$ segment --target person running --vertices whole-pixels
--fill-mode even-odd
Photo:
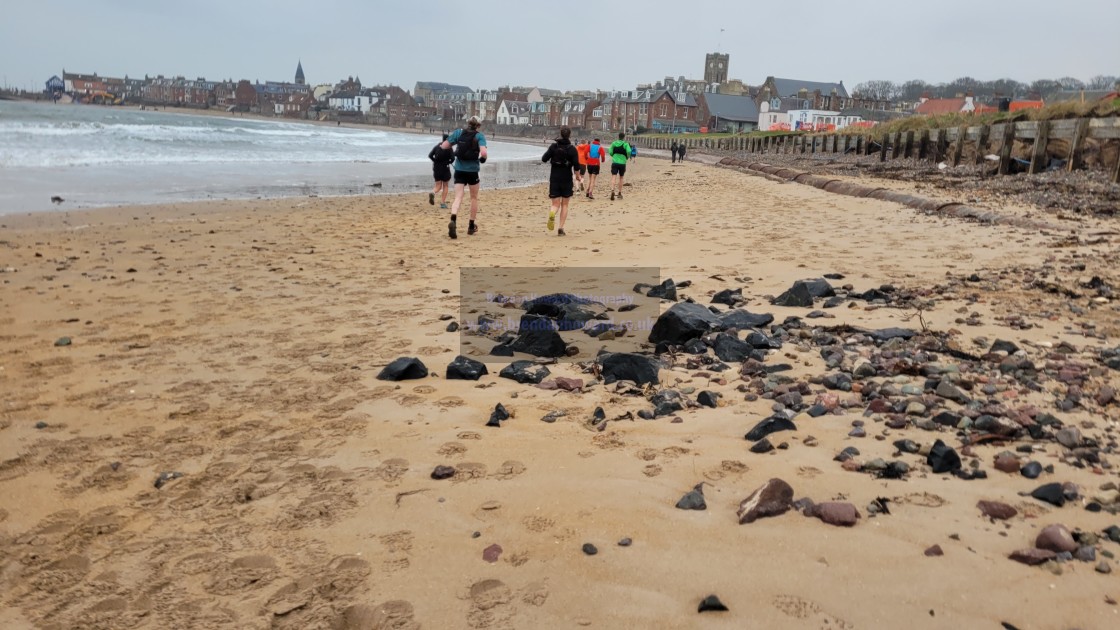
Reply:
[[[573,193],[573,171],[578,171],[579,165],[579,158],[577,150],[570,142],[571,129],[564,125],[560,130],[560,136],[546,151],[542,157],[542,162],[551,162],[551,168],[549,182],[549,197],[551,201],[547,227],[550,232],[555,227],[556,211],[560,209],[558,236],[565,236],[564,226],[566,221],[570,199]]]
[[[593,193],[596,181],[600,171],[600,165],[602,161],[606,159],[606,149],[600,145],[600,138],[594,138],[592,143],[588,146],[587,155],[587,165],[588,179],[586,197],[593,200],[594,198]]]
[[[636,158],[638,153],[636,145],[631,145],[631,155],[630,153],[631,160],[636,162]]]
[[[683,162],[685,158],[686,151],[686,147],[683,141],[678,145],[678,161]]]
[[[588,162],[587,160],[589,145],[584,139],[575,146],[579,159],[579,163],[576,176],[580,191],[584,191],[584,176],[586,175]]]
[[[486,137],[480,131],[482,121],[476,116],[472,116],[465,127],[454,130],[440,146],[445,149],[455,148],[454,176],[455,194],[451,209],[451,217],[448,226],[448,234],[451,239],[457,239],[457,216],[466,188],[470,190],[470,216],[468,230],[468,236],[477,233],[476,219],[479,208],[478,196],[480,184],[479,173],[481,165],[487,161]]]
[[[612,184],[611,201],[615,200],[617,191],[617,198],[622,200],[622,189],[626,168],[626,163],[631,151],[631,147],[625,140],[625,133],[620,132],[616,141],[611,144],[609,150],[612,160],[611,170],[612,178]]]
[[[443,149],[443,142],[436,145],[430,152],[428,157],[433,163],[433,174],[435,182],[433,190],[429,195],[429,204],[434,206],[436,194],[442,193],[440,208],[446,209],[449,190],[449,182],[452,177],[450,166],[455,159],[452,149]],[[448,141],[448,134],[444,133],[441,141]]]
[[[678,149],[678,145],[676,140],[673,140],[670,148],[671,152],[672,159],[672,163],[675,163],[677,161]]]

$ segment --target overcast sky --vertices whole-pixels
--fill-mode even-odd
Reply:
[[[564,89],[628,89],[669,76],[702,77],[705,52],[730,53],[730,76],[756,86],[769,75],[817,81],[843,81],[849,88],[869,79],[949,81],[965,75],[984,81],[1007,77],[1021,81],[1072,76],[1085,80],[1097,74],[1120,75],[1120,0],[1013,1],[945,0],[922,2],[879,0],[774,2],[659,0],[556,1],[494,0],[16,0],[6,2],[0,18],[0,80],[10,86],[39,90],[50,76],[65,70],[111,76],[178,75],[213,79],[292,80],[297,61],[301,59],[309,84],[332,83],[354,74],[366,85],[391,82],[411,90],[417,80],[464,84],[476,89],[509,84]]]

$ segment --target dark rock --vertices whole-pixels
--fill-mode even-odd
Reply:
[[[472,380],[477,381],[483,375],[488,374],[488,370],[485,364],[473,359],[459,355],[446,368],[445,378],[449,380]]]
[[[539,297],[522,303],[527,315],[539,315],[553,320],[553,327],[561,331],[580,330],[590,320],[599,318],[605,311],[605,306],[597,302],[570,294],[558,293]],[[526,319],[522,318],[522,323],[526,323]]]
[[[859,456],[861,452],[855,447],[845,447],[838,455],[834,457],[834,461],[844,462]]]
[[[855,525],[860,517],[858,510],[853,504],[844,502],[826,502],[814,505],[806,510],[806,516],[815,517],[830,525],[851,527]]]
[[[431,474],[431,478],[435,480],[443,480],[452,477],[457,472],[452,466],[440,465],[434,468]]]
[[[394,381],[417,379],[428,377],[428,371],[426,367],[418,358],[410,357],[402,357],[395,360],[381,370],[376,378],[379,380]]]
[[[815,404],[805,411],[811,417],[816,418],[825,415],[828,411],[827,407],[819,403]]]
[[[877,342],[882,343],[896,338],[908,340],[919,334],[915,330],[893,327],[867,331],[867,335]]]
[[[48,427],[49,426],[47,422],[41,421],[39,421],[35,423],[34,428],[39,429],[44,429]]]
[[[523,330],[508,346],[512,351],[528,354],[539,357],[559,357],[566,356],[567,344],[555,329],[533,329],[531,330]]]
[[[1009,355],[1013,355],[1019,351],[1019,347],[1011,341],[1001,340],[996,340],[992,345],[989,352],[1005,352]]]
[[[767,336],[765,334],[755,331],[753,331],[747,335],[745,342],[757,349],[779,349],[783,346],[781,341]]]
[[[945,555],[943,551],[939,545],[935,544],[924,551],[924,555],[928,557],[937,557]]]
[[[963,405],[967,404],[971,399],[959,389],[947,381],[941,381],[937,386],[935,390],[936,395]]]
[[[844,303],[844,298],[839,296],[835,296],[829,298],[824,302],[823,307],[827,309],[837,307]]]
[[[1056,552],[1073,552],[1077,550],[1079,546],[1068,529],[1058,523],[1044,527],[1037,537],[1035,543],[1035,548],[1050,550]]]
[[[513,357],[514,353],[513,349],[506,343],[502,343],[492,347],[489,353],[492,356],[496,356]]]
[[[1096,549],[1091,546],[1080,546],[1075,553],[1075,558],[1083,562],[1096,562]]]
[[[931,449],[927,459],[927,464],[930,465],[934,473],[938,474],[958,470],[961,468],[961,459],[955,450],[942,442],[941,440],[937,440]]]
[[[541,421],[548,423],[554,423],[557,419],[566,415],[566,412],[558,410],[550,412],[541,418]]]
[[[528,360],[521,360],[515,361],[499,372],[499,376],[510,379],[522,384],[538,384],[551,374],[547,367]]]
[[[727,611],[729,610],[720,600],[716,595],[709,595],[701,601],[698,607],[698,613],[714,611]]]
[[[617,542],[618,546],[627,547],[631,546],[632,542],[632,539],[628,537],[624,537]]]
[[[772,314],[754,314],[742,309],[735,309],[727,312],[720,316],[718,322],[718,329],[723,330],[732,329],[743,330],[755,328],[762,328],[769,325],[773,322],[774,318]]]
[[[71,337],[67,337],[63,336],[65,337],[61,337],[54,342],[54,345],[58,347],[70,346],[72,343]]]
[[[904,462],[895,460],[888,463],[886,467],[877,473],[877,478],[884,479],[903,479],[909,473],[909,466]]]
[[[458,322],[453,321],[448,324],[446,328],[446,332],[457,332],[460,327]]]
[[[997,455],[992,466],[996,469],[1006,473],[1014,473],[1019,471],[1021,466],[1019,459],[1014,454],[1008,453],[1002,453]]]
[[[602,421],[606,419],[606,415],[604,410],[601,406],[597,406],[593,412],[593,419],[597,421]]]
[[[821,298],[832,297],[836,295],[835,290],[828,281],[822,278],[808,279],[802,281],[813,298]]]
[[[597,554],[598,550],[596,546],[590,543],[584,543],[581,548],[584,554],[589,556],[593,556]]]
[[[612,353],[603,355],[598,358],[604,383],[609,384],[619,380],[629,380],[641,385],[658,383],[658,374],[661,364],[656,358],[632,353]]]
[[[685,352],[695,355],[702,355],[707,353],[708,347],[701,339],[698,338],[687,341],[684,345]]]
[[[1075,427],[1070,426],[1058,430],[1055,435],[1056,440],[1064,447],[1072,449],[1076,448],[1082,443],[1082,436],[1079,430]]]
[[[809,290],[808,285],[803,281],[796,281],[792,287],[771,301],[772,305],[788,307],[798,307],[811,308],[813,305],[813,297]]]
[[[654,413],[655,417],[669,415],[683,409],[681,394],[675,390],[667,389],[656,393],[650,398],[650,402],[655,406]]]
[[[774,447],[768,439],[763,438],[751,446],[749,450],[754,453],[759,454],[763,454],[774,450]]]
[[[653,326],[648,339],[653,344],[664,342],[672,344],[682,344],[693,338],[700,337],[711,332],[719,327],[720,320],[706,308],[698,304],[685,302],[675,304],[664,313],[659,316]]]
[[[717,304],[724,304],[733,308],[739,302],[743,301],[742,292],[742,288],[738,289],[725,289],[715,294],[712,298],[710,303]]]
[[[500,422],[508,419],[510,415],[501,403],[498,403],[490,416],[486,426],[491,427],[501,427]]]
[[[718,400],[720,394],[707,390],[702,390],[697,397],[697,401],[700,405],[711,408],[716,408],[718,405]]]
[[[823,278],[834,280],[841,280],[845,278],[844,274],[838,273],[833,272],[831,273],[827,273],[823,274]]]
[[[740,524],[750,523],[760,518],[775,516],[782,514],[790,509],[793,499],[793,488],[786,482],[778,478],[772,478],[754,491],[745,499],[741,503],[737,512]]]
[[[854,427],[848,434],[849,437],[857,438],[861,438],[866,437],[867,434],[865,429],[862,427]]]
[[[675,507],[684,510],[706,510],[706,504],[703,493],[703,482],[696,485],[693,489],[684,495],[677,503]]]
[[[749,344],[728,333],[718,333],[713,344],[713,349],[717,357],[722,361],[737,362],[741,362],[748,358],[754,358],[761,361],[764,357]]]
[[[1037,488],[1030,494],[1034,498],[1049,503],[1058,507],[1063,507],[1066,500],[1061,483],[1048,483]]]
[[[906,439],[903,439],[893,442],[893,446],[899,451],[903,453],[909,453],[911,454],[919,452],[921,446],[912,440]]]
[[[165,471],[160,473],[154,483],[154,487],[157,489],[161,489],[165,485],[172,480],[181,478],[185,473]]]
[[[1009,559],[1031,566],[1035,566],[1051,560],[1055,560],[1056,552],[1040,549],[1032,548],[1026,549],[1018,550],[1009,555]]]
[[[822,383],[827,389],[845,391],[851,391],[852,380],[850,376],[844,373],[831,373],[822,378]]]
[[[490,563],[496,563],[503,551],[502,547],[497,544],[492,544],[483,550],[483,560]]]
[[[995,501],[991,501],[981,500],[976,504],[984,516],[999,520],[1006,520],[1012,518],[1018,513],[1015,508],[1007,504]]]
[[[1035,461],[1031,461],[1024,465],[1020,470],[1021,475],[1029,479],[1036,479],[1043,473],[1043,466],[1039,463]]]
[[[647,297],[651,297],[665,299],[675,301],[678,299],[677,290],[677,286],[672,279],[666,279],[661,285],[651,288],[646,294]]]
[[[796,431],[797,427],[793,422],[784,416],[780,415],[774,415],[761,421],[745,435],[745,439],[752,441],[757,441],[768,435],[776,432],[785,430]]]
[[[1112,525],[1102,531],[1111,542],[1120,543],[1120,526]]]

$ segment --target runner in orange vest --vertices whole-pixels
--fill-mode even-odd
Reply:
[[[575,178],[579,185],[579,191],[584,190],[584,182],[583,178],[587,171],[589,145],[585,139],[576,145],[576,147],[579,163],[578,167],[575,171]]]
[[[587,171],[589,175],[586,196],[589,199],[594,199],[593,193],[596,181],[599,174],[601,161],[606,158],[606,148],[602,147],[598,138],[595,138],[590,145],[586,145],[586,157]]]

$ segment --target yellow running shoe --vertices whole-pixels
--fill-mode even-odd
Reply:
[[[547,228],[550,232],[554,229],[555,223],[555,212],[550,211],[547,224]]]

